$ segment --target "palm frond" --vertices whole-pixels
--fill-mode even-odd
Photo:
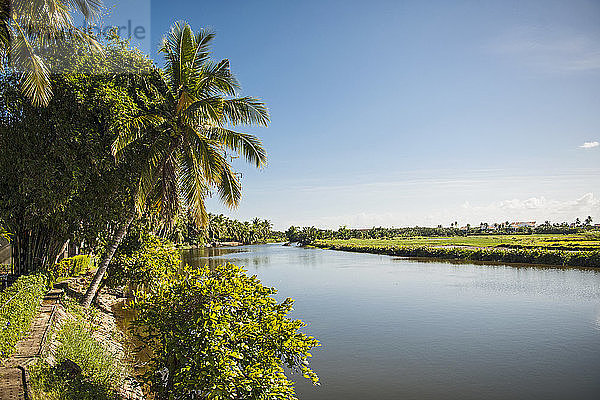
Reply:
[[[112,128],[118,132],[117,137],[111,146],[111,152],[118,161],[121,157],[124,149],[131,144],[138,140],[145,135],[147,129],[156,127],[165,122],[165,119],[161,116],[157,114],[144,114],[131,118],[127,118],[115,128]]]
[[[99,15],[102,7],[102,0],[69,0],[69,4],[70,4],[80,12],[81,12],[86,20],[92,20],[96,19]]]
[[[258,99],[251,97],[239,97],[241,98],[227,99],[223,101],[223,113],[228,122],[234,125],[242,124],[249,125],[255,124],[261,126],[267,126],[270,121],[268,110],[265,104]]]
[[[0,0],[0,52],[8,54],[11,65],[17,72],[22,74],[21,86],[24,94],[29,97],[34,105],[43,106],[48,104],[52,96],[48,67],[40,56],[33,50],[47,48],[67,38],[86,44],[93,50],[101,51],[101,46],[93,36],[74,26],[71,12],[72,8],[83,13],[86,19],[92,18],[100,12],[101,0]]]
[[[238,177],[234,173],[229,165],[226,165],[222,172],[219,182],[217,186],[218,193],[221,200],[226,205],[231,208],[237,207],[241,198],[241,184]]]
[[[10,0],[0,0],[0,54],[7,53],[10,45],[11,36],[10,29]]]
[[[211,97],[207,97],[189,104],[183,111],[185,111],[183,117],[187,118],[194,125],[206,124],[217,125],[222,125],[225,121],[223,114],[223,99],[218,96],[213,96]]]
[[[185,83],[185,56],[193,54],[193,34],[188,24],[183,22],[178,21],[173,24],[168,34],[163,37],[162,44],[159,52],[165,53],[166,70],[176,94],[180,91],[181,85]]]
[[[255,136],[250,134],[242,133],[220,127],[210,127],[206,129],[210,138],[220,143],[226,148],[235,152],[243,156],[246,161],[258,168],[265,166],[267,161],[267,154],[260,140]]]
[[[215,35],[212,31],[204,29],[200,29],[195,35],[195,48],[194,53],[190,61],[190,67],[196,69],[201,68],[208,60],[210,53],[209,46],[211,41],[214,39]]]
[[[159,202],[155,204],[163,221],[167,226],[171,225],[179,209],[179,193],[177,185],[177,164],[173,153],[170,153],[164,161],[161,175],[158,178],[157,184]]]
[[[27,97],[31,98],[33,104],[37,106],[48,104],[52,96],[49,72],[43,60],[35,52],[25,36],[21,33],[13,40],[10,53],[11,57],[12,65],[15,69],[23,74],[21,81],[22,90]]]
[[[195,222],[198,227],[207,225],[208,220],[208,213],[207,215],[204,201],[210,190],[206,185],[203,177],[202,170],[198,162],[199,158],[193,146],[186,146],[180,157],[179,172],[179,182],[183,198],[187,207],[193,214]]]
[[[210,95],[224,94],[228,96],[235,96],[237,92],[240,88],[240,84],[230,70],[230,65],[229,60],[225,59],[218,63],[207,61],[198,69],[197,73],[198,77],[197,81],[197,85],[194,90],[197,96],[200,98],[201,94]]]
[[[221,149],[218,142],[203,135],[199,132],[191,127],[187,129],[186,142],[187,146],[191,148],[194,153],[195,161],[199,167],[202,176],[207,185],[212,186],[218,185],[223,169],[227,166],[227,162]]]

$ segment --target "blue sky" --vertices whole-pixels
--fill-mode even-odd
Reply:
[[[356,227],[448,224],[457,220],[460,224],[512,220],[562,221],[590,215],[600,223],[600,120],[600,3],[596,1],[329,1],[148,1],[151,55],[160,63],[156,50],[162,36],[175,20],[186,20],[194,27],[215,30],[214,59],[228,58],[246,94],[262,98],[268,105],[273,119],[268,129],[248,129],[262,138],[269,153],[269,166],[261,172],[238,164],[243,174],[244,196],[240,209],[230,212],[211,199],[208,208],[243,220],[257,216],[271,219],[277,228],[287,228],[290,224],[334,227],[345,225]],[[145,12],[119,11],[121,15],[144,16]]]

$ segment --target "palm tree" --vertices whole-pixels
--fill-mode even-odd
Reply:
[[[22,75],[21,82],[21,89],[34,105],[47,105],[51,98],[52,94],[49,69],[43,59],[36,53],[36,49],[46,47],[64,39],[67,35],[71,38],[85,42],[93,48],[100,50],[100,45],[91,35],[74,26],[71,14],[72,8],[82,13],[87,21],[91,21],[98,16],[102,4],[101,0],[0,0],[0,57],[3,61],[3,68],[9,67]]]
[[[209,218],[205,208],[205,199],[215,188],[222,203],[232,208],[238,206],[241,196],[241,184],[228,161],[227,152],[239,154],[248,162],[259,168],[266,166],[266,153],[260,140],[253,135],[234,131],[227,127],[241,124],[267,126],[269,122],[269,115],[264,103],[253,97],[238,97],[240,86],[230,69],[228,60],[213,62],[209,57],[209,45],[215,34],[205,30],[194,33],[187,23],[176,22],[163,40],[160,50],[165,59],[165,67],[160,76],[158,91],[162,97],[158,108],[130,120],[125,126],[121,126],[112,148],[113,153],[117,159],[124,157],[128,146],[142,139],[150,143],[145,165],[141,171],[135,204],[138,213],[148,208],[157,212],[166,224],[170,223],[180,210],[186,208],[190,209],[198,226],[206,226]],[[90,305],[112,256],[136,215],[132,213],[115,235],[83,300],[85,307]]]

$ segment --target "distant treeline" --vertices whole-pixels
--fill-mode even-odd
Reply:
[[[289,242],[296,242],[302,244],[312,244],[315,240],[338,239],[389,239],[401,237],[413,237],[417,236],[428,237],[438,237],[480,235],[517,234],[531,234],[535,233],[544,234],[574,234],[592,228],[587,226],[571,227],[567,224],[556,224],[552,225],[548,223],[533,228],[527,227],[516,228],[511,228],[503,224],[491,229],[486,223],[476,227],[472,227],[468,225],[466,229],[462,229],[455,227],[439,227],[435,228],[427,227],[417,227],[393,228],[375,227],[368,229],[350,229],[341,226],[338,230],[320,229],[313,227],[298,227],[292,226],[284,233]]]
[[[285,241],[286,238],[283,232],[273,231],[271,222],[266,219],[255,218],[250,221],[240,221],[221,215],[209,214],[209,221],[207,226],[203,228],[198,228],[194,222],[192,215],[186,214],[179,217],[167,237],[178,245],[197,245],[210,244],[224,242],[237,242],[245,244],[251,244],[281,241]]]

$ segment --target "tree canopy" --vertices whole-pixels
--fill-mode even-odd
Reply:
[[[121,219],[126,208],[133,205],[139,158],[145,151],[143,142],[127,150],[133,155],[120,163],[116,163],[110,150],[115,134],[109,127],[148,106],[154,100],[149,86],[142,83],[152,78],[153,64],[140,53],[129,49],[126,43],[114,38],[107,43],[105,55],[101,56],[82,47],[68,59],[60,58],[62,73],[51,76],[55,95],[46,107],[34,107],[20,90],[18,74],[0,74],[0,108],[2,112],[0,123],[0,216],[9,232],[14,233],[15,263],[21,272],[48,267],[67,238],[93,244],[101,232],[112,229],[114,222]],[[126,63],[135,65],[140,75],[121,74],[117,66]],[[53,60],[54,53],[63,49],[52,48],[44,55],[47,60]]]

